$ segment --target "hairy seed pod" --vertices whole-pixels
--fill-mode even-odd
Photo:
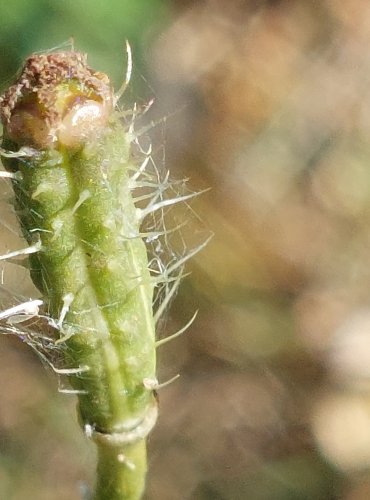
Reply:
[[[18,79],[0,99],[0,111],[4,129],[3,148],[15,152],[20,150],[27,153],[3,162],[10,172],[20,172],[13,181],[19,219],[25,236],[30,244],[40,241],[39,250],[29,256],[32,279],[40,291],[53,325],[57,329],[66,367],[80,368],[70,373],[69,380],[79,399],[79,417],[86,434],[92,437],[98,446],[98,479],[94,499],[139,499],[143,493],[146,465],[145,439],[155,422],[158,408],[153,390],[145,381],[155,379],[155,340],[152,308],[153,282],[149,272],[145,245],[140,236],[140,219],[132,198],[129,174],[133,167],[130,158],[130,140],[114,109],[112,88],[106,75],[94,71],[87,66],[86,56],[75,52],[59,52],[32,56],[27,61]]]

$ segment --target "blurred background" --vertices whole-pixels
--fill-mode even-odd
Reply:
[[[370,5],[366,0],[177,0],[62,0],[14,0],[0,5],[0,81],[3,88],[10,84],[27,54],[61,45],[73,36],[76,49],[88,52],[90,65],[110,75],[117,89],[125,74],[124,40],[128,39],[133,49],[134,71],[131,86],[126,94],[127,106],[155,99],[147,119],[169,118],[153,130],[154,141],[166,150],[165,165],[175,178],[189,177],[192,190],[212,187],[193,206],[215,238],[186,267],[192,273],[185,279],[160,335],[176,331],[199,309],[198,317],[187,333],[159,350],[159,379],[163,382],[179,372],[182,378],[160,392],[161,418],[148,444],[150,468],[146,500],[366,500],[370,498]],[[93,478],[94,448],[82,436],[75,419],[75,398],[57,392],[57,379],[20,340],[5,335],[0,338],[0,499],[77,500]],[[26,271],[9,263],[1,267],[1,300],[4,307],[17,297],[34,294]],[[1,253],[20,247],[11,213],[9,186],[2,181],[1,214]]]

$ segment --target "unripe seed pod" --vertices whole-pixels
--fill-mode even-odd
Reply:
[[[98,477],[95,499],[126,500],[140,499],[143,490],[146,466],[145,453],[145,438],[155,423],[157,412],[154,391],[145,384],[144,380],[155,380],[155,342],[152,306],[153,282],[149,271],[145,244],[140,237],[140,220],[132,197],[130,177],[133,167],[129,153],[130,140],[113,107],[113,92],[107,77],[87,67],[86,56],[75,52],[33,55],[28,59],[18,79],[0,99],[0,113],[4,128],[3,147],[17,152],[20,146],[27,146],[32,153],[29,158],[4,160],[6,168],[22,173],[13,183],[20,223],[30,244],[38,233],[42,249],[30,256],[31,277],[41,293],[52,323],[59,331],[58,345],[62,345],[66,367],[81,368],[81,373],[70,371],[70,384],[78,394],[80,421],[85,430],[97,443],[99,452]]]

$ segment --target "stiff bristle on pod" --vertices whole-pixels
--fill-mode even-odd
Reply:
[[[3,128],[1,154],[4,167],[0,177],[10,178],[15,196],[15,209],[28,246],[5,255],[1,259],[27,257],[32,280],[41,295],[25,303],[18,304],[0,314],[5,333],[22,333],[22,339],[29,343],[57,373],[68,377],[68,391],[77,394],[79,418],[86,435],[95,441],[98,448],[97,480],[93,499],[130,500],[142,498],[146,469],[146,438],[156,422],[157,414],[156,390],[161,386],[156,380],[156,347],[165,341],[155,339],[155,322],[174,295],[182,275],[184,262],[202,246],[164,261],[160,257],[174,228],[167,229],[163,222],[163,214],[179,201],[186,202],[195,195],[178,190],[179,183],[170,182],[168,173],[161,179],[155,167],[150,173],[149,164],[152,160],[150,148],[141,148],[134,125],[137,108],[126,114],[117,108],[117,100],[107,76],[90,68],[85,55],[75,52],[56,52],[30,56],[17,80],[0,98],[0,112]],[[31,333],[21,324],[32,316],[45,323],[44,335]],[[140,162],[132,154],[133,146],[141,155]],[[164,242],[156,255],[148,250],[160,247],[161,237]],[[159,299],[158,290],[165,291]]]

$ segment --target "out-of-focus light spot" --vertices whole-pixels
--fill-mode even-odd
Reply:
[[[313,415],[313,432],[324,455],[334,464],[344,470],[349,471],[356,469],[363,469],[370,466],[370,405],[360,396],[341,394],[326,394],[319,402]]]
[[[370,384],[370,309],[356,310],[339,329],[336,334],[332,339],[331,347],[329,353],[329,364],[332,370],[333,375],[346,383],[364,386],[369,388]]]

